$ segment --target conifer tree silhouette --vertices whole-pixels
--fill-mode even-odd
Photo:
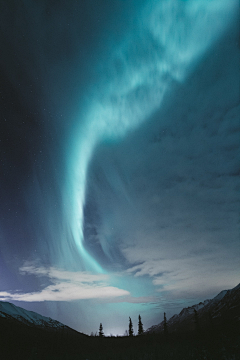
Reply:
[[[139,318],[138,325],[138,335],[144,334],[143,333],[143,325],[141,320],[141,316],[139,314],[138,320]]]
[[[131,318],[129,316],[129,336],[133,336],[133,327]]]
[[[102,323],[100,323],[99,332],[99,337],[104,337],[104,335]]]
[[[164,311],[164,326],[163,324],[164,328],[164,336],[167,337],[168,337],[168,328],[166,314]]]

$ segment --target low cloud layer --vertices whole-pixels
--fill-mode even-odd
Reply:
[[[17,292],[12,293],[4,291],[0,293],[0,300],[9,301],[13,300],[16,301],[35,302],[48,301],[70,301],[75,300],[98,299],[107,299],[129,295],[128,291],[111,286],[109,286],[108,281],[109,277],[106,275],[96,275],[84,272],[73,272],[60,270],[53,267],[48,268],[40,266],[40,267],[30,264],[26,264],[20,268],[20,272],[24,275],[34,275],[38,277],[45,277],[48,282],[50,281],[52,285],[45,286],[43,290],[36,292],[25,293]]]

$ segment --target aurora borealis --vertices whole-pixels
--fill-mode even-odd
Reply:
[[[135,320],[141,314],[145,328],[159,322],[165,311],[169,317],[186,306],[213,296],[224,288],[234,287],[239,281],[239,48],[238,0],[166,0],[44,1],[1,1],[1,130],[1,135],[0,280],[0,299],[52,317],[84,333],[96,332],[101,321],[106,333],[124,333],[130,316]]]

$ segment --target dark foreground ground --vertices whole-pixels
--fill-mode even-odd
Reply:
[[[0,359],[5,360],[120,360],[186,360],[190,359],[199,360],[240,360],[240,338],[239,325],[223,325],[219,327],[205,330],[174,334],[169,334],[167,337],[162,334],[143,335],[131,338],[127,337],[111,337],[107,338],[91,337],[75,332],[55,332],[38,329],[16,324],[7,324],[2,321],[0,323]]]

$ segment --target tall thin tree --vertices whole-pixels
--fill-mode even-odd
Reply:
[[[138,335],[142,335],[144,331],[143,329],[143,325],[141,320],[141,316],[139,314],[138,321]]]
[[[164,331],[164,335],[167,339],[168,335],[168,328],[166,314],[164,311],[164,325],[163,323]]]
[[[129,316],[129,336],[133,336],[133,326],[131,318]]]
[[[104,335],[102,323],[100,323],[99,330],[99,337],[104,337]]]

